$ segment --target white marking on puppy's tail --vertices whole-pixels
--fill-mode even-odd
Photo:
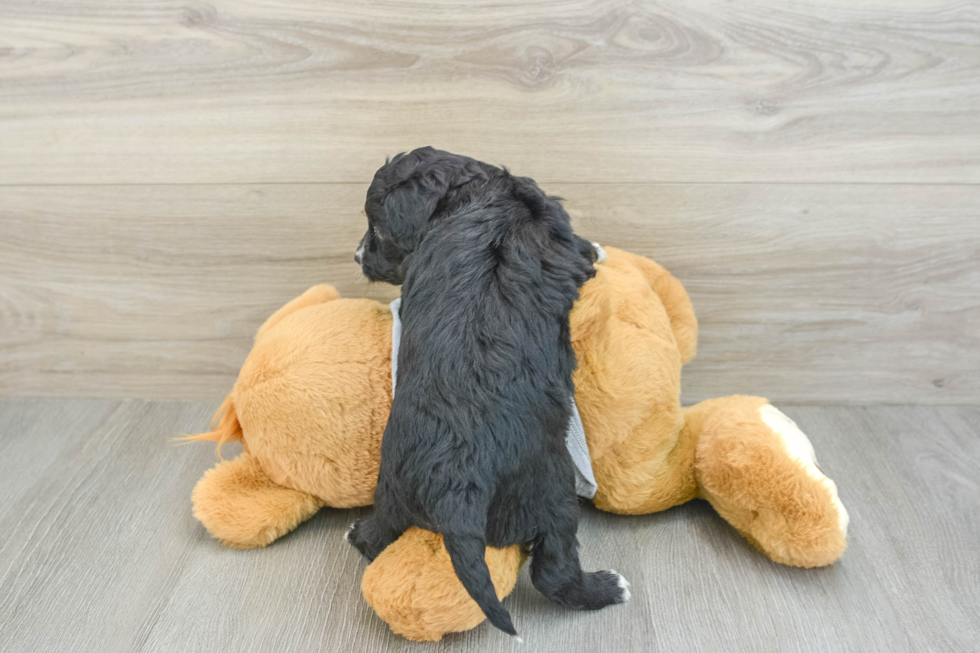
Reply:
[[[345,532],[343,536],[344,541],[349,541],[349,536],[350,534],[353,530],[355,526],[355,522],[351,522],[353,523],[350,523]]]
[[[524,644],[524,640],[521,636],[517,635],[513,635],[512,638],[515,642],[522,645]]]

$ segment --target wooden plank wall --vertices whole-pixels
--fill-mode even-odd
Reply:
[[[839,2],[590,1],[432,2],[81,0],[5,0],[0,5],[0,394],[215,399],[230,387],[256,327],[271,311],[315,282],[332,282],[346,295],[392,298],[394,289],[364,283],[351,255],[365,225],[361,212],[366,183],[386,155],[427,143],[503,164],[563,196],[581,234],[655,258],[686,283],[702,323],[700,355],[685,371],[685,401],[732,393],[761,393],[777,401],[811,403],[977,403],[980,399],[980,8],[973,2],[858,0]]]

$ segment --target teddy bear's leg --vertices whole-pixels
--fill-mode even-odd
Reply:
[[[441,535],[413,527],[382,552],[365,570],[361,589],[365,599],[394,632],[414,641],[439,641],[444,634],[472,629],[484,621],[485,616],[463,587],[456,575]],[[498,598],[502,599],[512,591],[525,558],[518,545],[502,549],[487,547],[485,557]]]
[[[686,410],[686,426],[698,434],[695,468],[701,496],[709,501],[720,514],[754,545],[775,561],[793,566],[810,567],[832,564],[842,555],[846,546],[848,515],[838,496],[836,485],[817,466],[812,445],[796,424],[763,398],[735,396],[705,401]]]
[[[616,446],[607,448],[600,457],[593,457],[592,466],[599,486],[593,500],[594,505],[602,510],[622,514],[647,514],[668,509],[697,497],[698,491],[694,468],[696,448],[696,435],[687,428],[678,397],[662,397],[651,410],[647,419],[639,425],[632,437],[626,438]]]
[[[309,494],[284,487],[273,482],[261,468],[255,458],[246,452],[232,460],[222,462],[205,473],[194,489],[192,495],[194,516],[207,528],[211,535],[226,545],[237,548],[263,547],[290,531],[317,512],[323,504],[319,499]]]

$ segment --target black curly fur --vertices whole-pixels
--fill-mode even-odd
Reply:
[[[371,560],[412,525],[442,533],[459,579],[493,624],[509,634],[516,634],[509,615],[497,599],[484,558],[484,546],[524,545],[531,554],[531,581],[545,596],[565,606],[592,610],[626,599],[618,575],[610,572],[583,573],[579,564],[576,535],[578,515],[573,463],[565,445],[576,362],[570,340],[568,316],[581,285],[595,274],[593,247],[574,233],[559,199],[545,195],[532,180],[511,175],[507,170],[427,147],[394,157],[378,171],[367,194],[366,211],[370,225],[357,256],[368,279],[403,284],[398,387],[383,440],[374,514],[355,525],[349,540]]]

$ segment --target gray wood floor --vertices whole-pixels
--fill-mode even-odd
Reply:
[[[475,651],[521,649],[486,625],[435,644],[416,645],[391,634],[360,597],[359,580],[365,564],[340,538],[352,512],[326,509],[291,535],[265,550],[237,551],[216,544],[190,514],[190,488],[215,459],[210,446],[172,446],[167,437],[204,426],[213,404],[98,400],[14,399],[0,401],[0,650],[299,651]],[[784,408],[812,438],[822,466],[837,482],[852,517],[850,550],[833,568],[806,571],[776,565],[756,553],[702,501],[650,516],[620,517],[586,509],[580,530],[584,563],[591,568],[614,567],[633,581],[634,598],[628,605],[590,614],[566,613],[535,593],[524,573],[507,604],[531,651],[980,651],[980,407],[808,407]]]

